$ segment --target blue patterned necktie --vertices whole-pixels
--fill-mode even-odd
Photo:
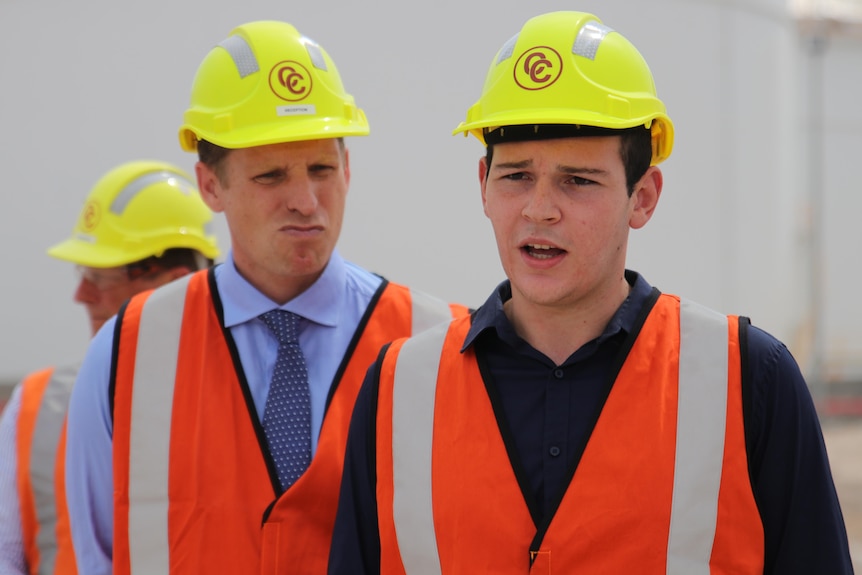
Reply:
[[[298,315],[276,308],[259,316],[279,341],[277,358],[270,387],[264,408],[263,427],[282,487],[286,490],[298,479],[309,465],[311,458],[311,415],[307,368],[298,340]]]

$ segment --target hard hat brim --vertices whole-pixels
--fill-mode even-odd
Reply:
[[[360,117],[354,121],[337,118],[311,118],[304,122],[294,120],[281,126],[263,128],[256,126],[245,129],[233,129],[221,133],[197,129],[190,124],[183,124],[179,131],[179,140],[183,151],[196,152],[198,140],[205,140],[223,148],[236,149],[291,142],[358,136],[366,136],[371,132],[363,111],[359,110]]]

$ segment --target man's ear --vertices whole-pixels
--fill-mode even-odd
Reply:
[[[350,177],[351,177],[349,157],[349,149],[345,148],[343,158],[343,163],[344,175],[345,181],[347,185],[347,189],[349,192]]]
[[[651,166],[638,182],[635,187],[632,197],[633,204],[630,219],[630,227],[633,229],[638,229],[644,226],[651,218],[657,206],[658,201],[661,194],[663,183],[663,176],[661,170],[655,166]]]
[[[217,175],[214,170],[202,162],[198,161],[195,165],[195,170],[198,186],[202,199],[212,211],[218,213],[223,211],[224,207],[222,203],[220,182]]]
[[[488,157],[484,156],[480,158],[478,166],[478,175],[480,184],[483,209],[486,216],[488,216],[486,200],[486,189],[488,173],[487,158]]]

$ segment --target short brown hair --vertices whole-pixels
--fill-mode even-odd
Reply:
[[[641,126],[624,129],[614,129],[563,124],[506,126],[485,133],[487,170],[490,170],[494,145],[498,143],[576,137],[603,136],[620,136],[620,155],[625,170],[627,191],[629,196],[633,195],[635,185],[649,168],[652,157],[651,133],[649,129]]]

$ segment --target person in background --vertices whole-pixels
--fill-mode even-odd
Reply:
[[[383,344],[469,312],[465,309],[391,282],[343,259],[336,250],[352,171],[346,137],[368,135],[366,115],[345,90],[334,62],[322,47],[284,21],[254,21],[237,27],[205,56],[194,78],[191,101],[179,133],[182,149],[199,154],[195,170],[202,196],[210,208],[225,215],[232,246],[224,264],[136,298],[94,338],[85,358],[70,403],[67,468],[70,514],[78,563],[88,574],[325,573],[335,513],[349,418],[363,375]]]
[[[73,298],[86,309],[91,336],[134,294],[157,287],[188,273],[211,266],[220,251],[210,228],[212,213],[201,198],[190,176],[175,166],[161,161],[139,160],[118,165],[103,176],[89,194],[70,238],[48,249],[49,256],[75,264],[79,279]],[[29,574],[76,574],[76,570],[69,528],[64,487],[64,453],[66,412],[78,365],[49,367],[26,376],[14,389],[0,420],[0,572],[6,575]]]
[[[674,131],[646,62],[632,43],[591,13],[551,12],[531,19],[494,56],[481,95],[455,132],[475,135],[486,148],[477,170],[484,210],[492,225],[506,278],[474,314],[387,346],[367,374],[351,423],[329,571],[332,575],[495,573],[781,574],[852,574],[847,537],[817,414],[799,367],[785,345],[741,316],[721,314],[687,299],[659,291],[625,263],[630,231],[647,225],[657,206],[665,178],[658,165],[671,154]]]

